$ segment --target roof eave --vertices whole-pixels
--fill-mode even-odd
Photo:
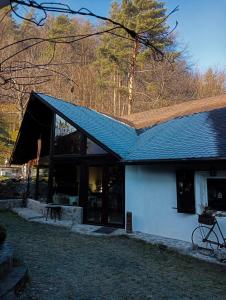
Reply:
[[[213,162],[226,162],[226,157],[202,157],[198,158],[184,158],[166,159],[148,159],[130,160],[121,160],[121,162],[127,165],[133,165],[156,164],[160,164],[179,163],[195,163],[200,162],[204,163]]]

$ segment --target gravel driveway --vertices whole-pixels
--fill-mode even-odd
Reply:
[[[31,281],[21,298],[26,299],[60,300],[69,299],[129,299],[226,299],[226,267],[216,265],[201,261],[150,245],[123,237],[94,237],[72,233],[66,229],[42,224],[25,221],[12,213],[6,212],[0,212],[0,222],[7,226],[9,240],[13,243],[17,257],[23,260],[28,265]]]

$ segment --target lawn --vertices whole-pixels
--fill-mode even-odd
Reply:
[[[8,231],[8,239],[13,243],[16,256],[28,265],[30,277],[30,282],[21,299],[41,299],[45,300],[84,299],[162,299],[226,299],[226,267],[207,263],[147,244],[124,237],[94,237],[72,233],[66,229],[32,222],[25,221],[12,213],[0,211],[0,222],[6,226]]]

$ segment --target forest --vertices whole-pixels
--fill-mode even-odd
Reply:
[[[177,40],[176,30],[172,30],[168,25],[167,11],[163,2],[143,0],[122,0],[122,2],[113,1],[110,12],[108,17],[133,30],[151,38],[154,46],[161,54],[160,58],[153,55],[153,49],[130,38],[127,33],[120,28],[113,28],[110,22],[92,22],[88,19],[61,14],[49,15],[44,26],[37,26],[34,22],[30,22],[25,19],[32,20],[36,12],[31,10],[23,20],[17,20],[8,6],[0,11],[0,58],[1,62],[0,93],[0,165],[4,162],[5,158],[9,158],[26,106],[31,91],[43,92],[79,105],[83,105],[114,116],[121,116],[140,111],[171,105],[185,101],[222,94],[225,90],[225,74],[223,70],[209,69],[205,73],[198,72],[198,66],[192,65],[192,59],[188,55],[189,49],[182,49]]]

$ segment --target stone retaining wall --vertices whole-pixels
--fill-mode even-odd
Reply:
[[[43,214],[45,213],[45,208],[47,204],[43,203],[39,202],[41,201],[34,200],[29,198],[28,200],[27,198],[27,208],[28,208],[38,213]]]
[[[72,220],[73,222],[73,224],[82,224],[83,222],[83,209],[82,207],[74,206],[62,206],[62,219],[65,220]]]
[[[10,209],[20,207],[24,206],[23,205],[23,200],[21,199],[6,199],[4,200],[0,200],[0,209]]]
[[[82,224],[83,218],[83,208],[78,206],[67,206],[61,205],[62,209],[62,213],[61,218],[62,220],[66,220],[73,221],[73,224]],[[44,215],[46,213],[46,209],[45,208],[47,204],[42,203],[36,200],[30,199],[28,199],[27,202],[27,208],[28,208],[37,212]]]

